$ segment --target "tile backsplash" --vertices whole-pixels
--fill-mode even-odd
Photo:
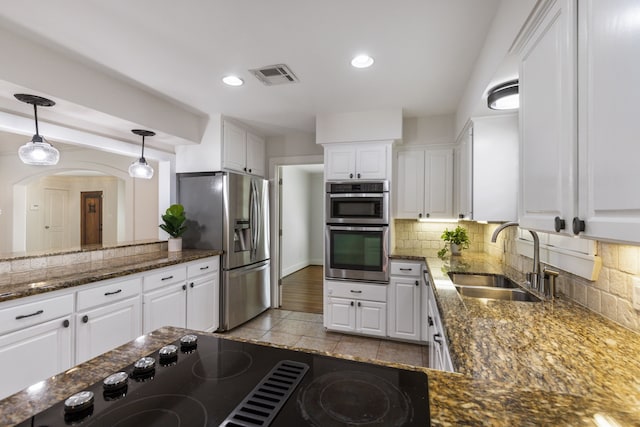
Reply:
[[[640,311],[633,308],[633,281],[640,283],[640,246],[634,246],[611,243],[597,242],[597,255],[602,259],[602,268],[597,280],[592,281],[561,270],[558,280],[557,292],[587,308],[636,332],[640,332]],[[399,249],[422,249],[430,256],[436,256],[438,250],[445,246],[440,237],[445,229],[452,229],[459,225],[467,229],[471,242],[469,251],[483,252],[501,259],[506,266],[522,273],[531,269],[532,259],[517,253],[515,242],[517,232],[515,227],[506,229],[500,234],[496,243],[490,243],[491,236],[498,224],[482,224],[469,221],[462,221],[458,223],[423,223],[412,220],[395,220],[395,247]]]

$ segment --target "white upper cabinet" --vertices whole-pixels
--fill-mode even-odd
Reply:
[[[519,209],[521,227],[545,231],[553,231],[603,240],[640,242],[640,170],[637,166],[640,151],[634,127],[636,104],[640,96],[640,49],[636,28],[626,24],[637,2],[632,0],[594,1],[557,0],[542,2],[538,8],[537,19],[532,20],[525,37],[521,54],[520,83],[521,144],[521,194]]]
[[[459,138],[455,161],[456,195],[456,213],[459,218],[487,221],[513,221],[517,220],[518,162],[518,118],[516,114],[474,118],[464,130]]]
[[[520,171],[519,223],[523,228],[548,231],[570,232],[570,223],[576,212],[576,118],[575,39],[575,0],[557,0],[542,3],[535,18],[527,29],[521,55],[519,82],[520,106]]]
[[[397,152],[396,161],[396,169],[397,173],[396,182],[396,218],[414,219],[419,218],[451,218],[453,214],[453,149],[408,149]]]
[[[242,173],[246,173],[258,176],[265,176],[265,141],[260,137],[250,132],[231,122],[224,120],[222,123],[223,169]]]
[[[379,143],[337,144],[324,144],[325,160],[325,179],[342,181],[349,180],[362,180],[389,179],[391,168],[391,142],[383,142]]]
[[[578,131],[579,173],[579,219],[585,222],[585,230],[581,234],[592,238],[621,241],[640,242],[640,169],[637,164],[640,157],[640,145],[635,124],[638,114],[638,102],[640,98],[640,48],[637,0],[623,0],[607,1],[581,0],[579,4],[578,71],[579,126]]]

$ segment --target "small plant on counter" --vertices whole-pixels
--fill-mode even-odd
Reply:
[[[438,257],[443,258],[447,253],[450,247],[452,255],[460,255],[460,250],[469,248],[470,240],[467,233],[466,229],[458,225],[454,231],[450,231],[446,228],[440,237],[445,241],[445,247],[438,251]]]
[[[186,217],[183,205],[179,204],[173,204],[167,209],[164,215],[161,216],[164,223],[159,225],[160,228],[166,232],[173,238],[178,238],[183,235],[187,228],[184,224]]]

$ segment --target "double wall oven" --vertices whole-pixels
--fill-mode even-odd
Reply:
[[[389,246],[389,181],[369,181],[367,182],[327,182],[326,189],[325,277],[329,279],[356,280],[375,282],[389,282],[388,258]]]

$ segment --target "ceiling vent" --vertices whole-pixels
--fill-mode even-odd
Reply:
[[[262,67],[258,69],[248,70],[253,74],[264,84],[268,86],[275,85],[296,83],[300,81],[298,79],[293,73],[285,64],[279,64]]]

